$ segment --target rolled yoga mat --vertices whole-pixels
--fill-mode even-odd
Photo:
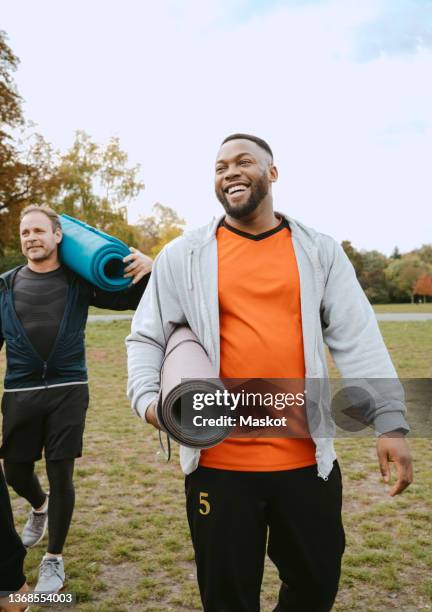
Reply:
[[[218,390],[223,392],[224,386],[218,377],[218,373],[210,361],[208,356],[200,342],[188,326],[181,326],[174,331],[168,341],[161,373],[161,390],[157,407],[157,417],[161,426],[169,436],[180,444],[192,448],[208,448],[216,445],[227,437],[232,428],[226,425],[196,426],[192,423],[192,418],[198,415],[204,418],[216,418],[230,415],[229,406],[206,406],[198,411],[193,407],[194,395],[198,393],[203,394],[212,393]]]
[[[131,279],[123,277],[125,265],[122,260],[126,256],[130,254],[128,246],[120,240],[109,235],[81,221],[64,214],[60,218],[63,236],[59,251],[61,261],[77,274],[103,290],[113,292],[126,289],[130,285]]]

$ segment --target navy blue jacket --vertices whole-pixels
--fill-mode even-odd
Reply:
[[[106,292],[90,284],[65,267],[69,280],[69,285],[65,309],[56,340],[48,359],[44,361],[32,345],[15,311],[12,288],[15,275],[22,265],[0,276],[0,349],[5,341],[7,366],[4,384],[5,389],[23,389],[75,382],[87,381],[87,371],[85,357],[85,330],[89,305],[117,310],[136,309],[149,279],[148,274],[138,283],[123,291],[117,292]]]

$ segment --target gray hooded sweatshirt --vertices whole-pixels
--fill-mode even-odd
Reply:
[[[301,311],[306,374],[307,412],[309,423],[315,422],[310,434],[315,443],[318,475],[327,480],[336,456],[331,431],[330,394],[323,382],[328,376],[324,342],[328,347],[343,379],[393,379],[392,391],[377,401],[371,419],[378,434],[400,429],[409,430],[404,417],[406,411],[403,390],[380,333],[374,312],[357,280],[354,269],[340,245],[332,238],[308,227],[282,214],[289,223],[300,277]],[[221,218],[212,221],[209,225],[186,233],[165,246],[155,261],[149,283],[133,319],[131,333],[126,339],[128,355],[128,394],[135,412],[144,419],[147,406],[158,397],[160,386],[160,371],[168,339],[176,326],[187,324],[197,336],[218,372],[220,368],[220,344],[218,290],[218,268],[216,231]],[[200,450],[180,447],[180,464],[186,475],[198,468]],[[320,425],[316,426],[318,410]]]

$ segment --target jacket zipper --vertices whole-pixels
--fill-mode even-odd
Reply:
[[[47,381],[46,381],[47,363],[45,360],[43,363],[43,367],[42,380],[44,381],[45,387],[48,387]]]
[[[54,353],[60,338],[64,330],[65,324],[70,311],[70,296],[73,284],[75,284],[75,279],[72,279],[68,287],[66,300],[66,304],[62,319],[60,323],[56,338],[50,353],[46,361],[42,360],[41,355],[36,351],[27,334],[23,325],[16,312],[13,296],[13,278],[12,283],[7,288],[11,309],[17,323],[21,330],[23,338],[25,339],[29,347],[37,358],[43,362],[42,379],[46,387],[48,387],[46,377],[48,362]]]

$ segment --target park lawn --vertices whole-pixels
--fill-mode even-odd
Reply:
[[[84,456],[76,462],[76,510],[64,554],[67,576],[67,590],[76,592],[78,601],[75,610],[104,612],[139,611],[192,611],[201,609],[184,505],[184,482],[178,463],[178,450],[168,465],[160,454],[157,433],[132,414],[125,393],[125,361],[124,338],[129,329],[129,322],[118,321],[87,326],[87,340],[91,395],[85,438]],[[416,481],[401,497],[390,498],[380,480],[375,456],[373,439],[347,439],[336,441],[344,478],[344,518],[347,540],[340,590],[335,608],[337,612],[349,610],[375,612],[420,610],[432,606],[432,535],[431,530],[432,500],[431,440],[417,438],[410,442],[415,461]],[[381,328],[400,376],[431,376],[432,322],[398,323],[384,322]],[[274,567],[267,560],[262,595],[262,608],[265,612],[273,610],[279,582]],[[43,545],[28,552],[25,568],[29,582],[34,586]],[[19,530],[25,520],[26,504],[13,494],[13,505]]]
[[[107,315],[111,314],[115,315],[120,314],[128,314],[132,316],[133,315],[135,311],[133,310],[125,310],[119,311],[117,310],[103,309],[92,306],[90,306],[89,310],[89,314],[92,315]]]
[[[432,302],[428,303],[422,304],[412,304],[408,303],[404,304],[379,304],[373,305],[374,311],[377,313],[432,313]],[[128,314],[133,315],[134,311],[133,310],[121,311],[107,310],[98,308],[91,306],[88,313],[93,315],[116,314]]]
[[[406,303],[400,304],[377,304],[373,305],[374,311],[377,313],[432,313],[432,302],[427,303],[417,304]]]

